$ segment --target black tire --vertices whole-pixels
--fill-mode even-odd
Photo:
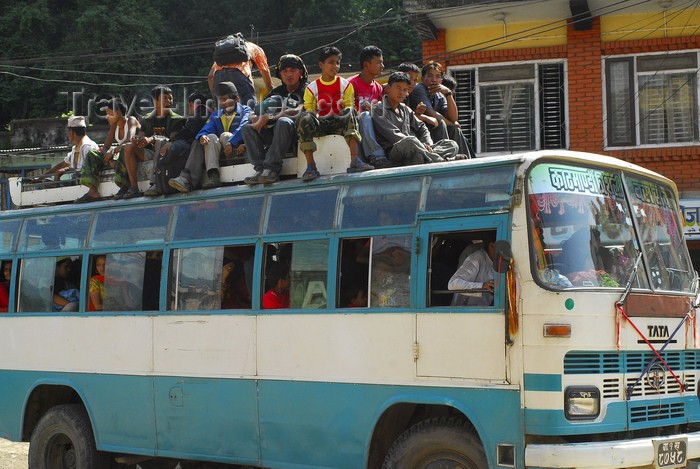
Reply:
[[[466,424],[458,419],[441,417],[423,421],[409,428],[394,442],[387,455],[383,464],[382,469],[488,469],[487,460],[480,440]]]
[[[93,433],[89,418],[85,409],[80,405],[69,404],[52,407],[42,416],[31,435],[28,458],[29,462],[28,469],[97,469],[104,467],[101,456],[97,451]]]

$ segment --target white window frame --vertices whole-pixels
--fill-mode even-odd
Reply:
[[[604,150],[618,150],[648,148],[662,148],[696,146],[700,141],[700,137],[696,140],[686,142],[651,144],[641,144],[641,137],[639,98],[639,76],[653,76],[657,74],[692,73],[696,74],[695,98],[697,114],[695,125],[700,130],[700,55],[700,50],[687,49],[674,51],[631,54],[608,55],[601,58],[602,89],[602,97],[604,113],[603,124]],[[631,110],[634,128],[634,138],[637,143],[633,145],[612,145],[608,139],[608,120],[610,116],[608,106],[608,81],[606,73],[607,67],[607,60],[623,59],[632,58],[632,76],[634,104]],[[698,68],[672,69],[661,71],[639,72],[637,68],[637,59],[641,57],[647,57],[680,54],[687,54],[695,52]]]
[[[500,62],[484,64],[449,66],[446,73],[452,75],[454,71],[474,71],[475,75],[474,82],[475,93],[474,104],[475,108],[473,120],[476,124],[476,138],[474,151],[481,156],[491,156],[501,154],[503,152],[481,152],[481,131],[482,125],[480,112],[482,99],[480,89],[479,70],[493,67],[512,66],[532,64],[535,70],[534,78],[525,80],[521,79],[514,80],[492,81],[486,82],[490,85],[500,85],[514,83],[523,83],[530,82],[534,84],[535,106],[534,110],[535,120],[534,124],[535,132],[535,147],[532,151],[541,150],[540,126],[541,122],[540,110],[539,65],[550,64],[563,64],[564,104],[564,121],[566,128],[564,134],[565,148],[569,149],[570,143],[569,107],[568,72],[568,59],[551,59],[509,62]],[[457,110],[461,113],[467,111]]]

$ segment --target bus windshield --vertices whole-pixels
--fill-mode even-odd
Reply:
[[[633,242],[634,232],[632,217],[625,199],[621,173],[559,164],[540,164],[531,169],[528,181],[530,227],[536,276],[546,288],[561,289],[579,287],[624,288],[631,275],[637,252]],[[648,283],[646,275],[641,267],[631,287],[647,289]]]
[[[673,189],[656,181],[647,180],[635,175],[626,177],[630,194],[630,199],[649,269],[652,285],[655,289],[690,293],[693,279],[693,271],[691,263],[682,235],[680,221],[677,217],[678,205]]]

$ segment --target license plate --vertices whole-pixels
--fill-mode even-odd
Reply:
[[[678,438],[676,439],[654,440],[655,454],[655,467],[660,468],[669,468],[682,467],[686,465],[686,458],[687,440],[684,438]]]

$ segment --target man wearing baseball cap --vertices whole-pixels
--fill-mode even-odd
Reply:
[[[276,69],[276,76],[282,81],[281,85],[274,88],[256,108],[257,121],[254,117],[242,130],[242,136],[247,148],[247,155],[256,172],[251,176],[247,177],[243,180],[247,185],[268,184],[278,181],[282,166],[282,160],[285,154],[296,141],[296,129],[294,120],[303,107],[303,98],[308,77],[308,73],[304,63],[301,58],[293,54],[286,54],[279,59]],[[264,151],[264,146],[268,146],[268,152]]]
[[[55,165],[45,173],[38,177],[41,178],[53,175],[54,179],[59,178],[62,173],[68,170],[72,170],[81,171],[86,155],[93,150],[99,150],[99,146],[91,139],[86,134],[86,120],[84,116],[72,116],[68,118],[67,129],[69,139],[73,146],[71,150],[65,158],[65,159]]]

